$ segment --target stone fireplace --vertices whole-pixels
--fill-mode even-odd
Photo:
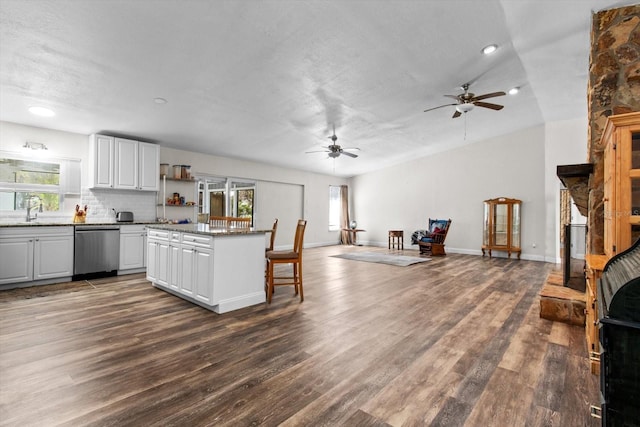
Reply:
[[[593,165],[593,172],[589,177],[587,253],[596,254],[604,254],[604,167],[603,160],[604,148],[601,144],[601,137],[608,115],[640,111],[640,4],[598,12],[593,16],[591,38],[590,73],[588,88],[588,117],[589,121],[588,162]]]

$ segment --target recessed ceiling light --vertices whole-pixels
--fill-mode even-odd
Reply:
[[[493,53],[497,50],[498,46],[496,44],[492,44],[487,46],[482,49],[482,53],[485,55],[488,55]]]
[[[511,88],[508,92],[509,95],[514,95],[518,93],[519,92],[519,88],[517,87],[513,87],[515,88]]]
[[[52,110],[45,107],[35,106],[31,106],[33,107],[29,107],[28,111],[32,114],[44,117],[51,117],[55,115],[55,114]]]
[[[159,97],[153,99],[156,104],[166,104],[168,101],[166,99]]]

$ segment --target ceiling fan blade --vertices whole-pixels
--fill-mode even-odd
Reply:
[[[488,108],[494,110],[500,110],[504,108],[504,106],[496,104],[483,102],[474,102],[474,105],[481,107]]]
[[[356,158],[359,156],[357,155],[349,152],[343,151],[342,150],[341,154],[344,155],[354,158]]]
[[[457,103],[453,103],[451,104],[447,104],[432,108],[423,111],[426,112],[431,111],[437,109],[449,106],[453,106],[458,105]]]
[[[360,151],[360,149],[356,147],[344,147],[342,148],[343,152],[345,150],[355,150]]]
[[[330,151],[322,150],[318,150],[314,151],[310,151],[304,152],[308,154],[309,153],[323,153],[328,152]]]
[[[478,96],[474,97],[474,101],[476,101],[494,97],[502,96],[506,95],[506,93],[501,91],[499,92],[495,92]]]
[[[461,116],[462,113],[461,112],[456,110],[457,111],[453,114],[452,118],[456,118]]]

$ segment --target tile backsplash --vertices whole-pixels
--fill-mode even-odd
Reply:
[[[133,211],[135,221],[155,221],[157,217],[156,207],[157,201],[157,193],[120,190],[81,188],[81,195],[65,195],[64,211],[48,212],[33,212],[39,221],[51,222],[68,223],[73,220],[74,208],[76,204],[82,207],[87,206],[88,210],[86,221],[88,223],[115,222],[115,211]],[[17,211],[10,213],[4,212],[0,218],[0,223],[25,222],[25,211]]]
[[[123,190],[101,189],[93,189],[83,188],[81,195],[81,206],[87,205],[88,209],[87,222],[104,221],[115,221],[115,211],[132,211],[136,221],[154,221],[157,216],[156,208],[157,198],[157,192],[144,192]]]

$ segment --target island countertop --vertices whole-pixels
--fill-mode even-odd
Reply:
[[[212,227],[207,223],[174,224],[165,223],[163,224],[147,224],[147,228],[157,229],[171,231],[184,232],[198,234],[202,234],[214,236],[248,235],[249,234],[262,234],[273,231],[270,229],[242,228],[218,228]]]

